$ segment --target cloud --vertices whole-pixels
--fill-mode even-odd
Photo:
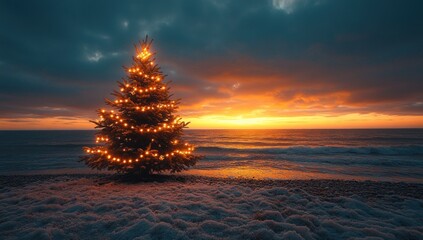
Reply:
[[[102,53],[100,51],[96,51],[92,53],[87,55],[87,57],[88,61],[93,62],[97,62],[104,57]]]
[[[129,25],[129,21],[125,20],[126,21],[122,21],[122,27],[126,29],[127,29]]]
[[[273,7],[276,9],[281,10],[289,14],[293,13],[297,8],[311,3],[317,4],[321,1],[315,0],[273,0],[272,3]]]
[[[222,2],[208,0],[196,1],[168,1],[165,8],[160,2],[126,0],[118,3],[102,4],[98,1],[83,2],[79,1],[65,2],[49,1],[24,3],[8,1],[0,2],[0,117],[33,115],[42,116],[72,115],[79,117],[95,117],[95,110],[116,86],[116,81],[125,75],[120,66],[130,64],[134,43],[148,34],[155,39],[154,46],[158,61],[171,83],[176,98],[182,98],[181,115],[187,114],[191,116],[214,112],[220,114],[259,112],[270,115],[374,113],[387,114],[422,115],[423,111],[418,103],[423,101],[420,91],[423,87],[423,31],[420,25],[423,19],[419,11],[423,5],[422,1],[410,1],[406,4],[395,1],[361,1],[309,0],[241,1],[237,0]],[[67,112],[39,111],[43,106],[66,109]]]

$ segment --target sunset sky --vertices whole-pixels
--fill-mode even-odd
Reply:
[[[170,82],[174,97],[182,99],[179,114],[187,121],[191,121],[190,128],[360,128],[423,127],[423,1],[321,0],[228,1],[208,0],[159,1],[0,1],[0,129],[92,129],[94,125],[87,120],[96,119],[96,109],[104,107],[104,101],[117,86],[116,82],[126,75],[121,66],[128,66],[134,53],[133,45],[148,35],[154,39],[154,49],[157,53],[157,61]]]

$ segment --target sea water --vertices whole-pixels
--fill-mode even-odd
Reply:
[[[348,129],[330,130],[194,130],[186,129],[183,138],[196,146],[196,153],[205,157],[188,173],[213,176],[290,179],[328,178],[368,180],[423,182],[423,129]],[[0,131],[0,174],[29,174],[33,173],[84,172],[88,168],[77,160],[83,155],[82,146],[94,146],[95,131]]]

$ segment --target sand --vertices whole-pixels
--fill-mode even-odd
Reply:
[[[0,236],[5,239],[259,239],[423,239],[423,184],[360,181],[322,180],[260,180],[229,178],[217,178],[194,176],[162,176],[139,181],[108,175],[87,174],[83,175],[61,175],[0,176]]]

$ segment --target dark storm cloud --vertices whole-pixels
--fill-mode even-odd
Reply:
[[[176,94],[187,105],[219,99],[224,101],[235,95],[252,95],[273,94],[275,101],[298,103],[299,95],[304,102],[307,97],[327,105],[333,96],[341,92],[348,93],[339,100],[342,104],[354,106],[354,111],[422,115],[423,62],[423,18],[421,1],[361,1],[309,0],[241,1],[192,0],[182,1],[0,1],[0,117],[39,116],[93,116],[95,108],[99,107],[115,86],[115,82],[125,75],[119,66],[131,64],[132,45],[147,34],[154,38],[159,63],[168,75]]]

